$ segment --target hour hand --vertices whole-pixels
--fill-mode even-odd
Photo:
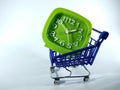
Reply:
[[[69,30],[69,32],[76,32],[78,30],[74,29],[73,30]]]
[[[71,30],[67,30],[67,28],[65,33],[67,34],[72,33],[78,31],[75,29]]]

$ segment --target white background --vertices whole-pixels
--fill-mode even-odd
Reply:
[[[119,10],[120,0],[42,0],[0,0],[0,90],[67,90],[65,89],[74,90],[120,90],[120,58],[119,54],[120,48],[120,21],[119,17],[120,15]],[[49,53],[48,48],[45,48],[42,38],[42,31],[45,23],[48,17],[53,10],[58,7],[61,7],[69,9],[73,11],[82,15],[90,20],[94,28],[98,29],[102,31],[108,31],[110,34],[107,40],[103,42],[103,43],[98,53],[94,63],[92,66],[88,66],[91,72],[91,77],[89,81],[85,85],[81,79],[77,79],[71,81],[69,80],[62,84],[57,86],[53,85],[53,81],[50,77],[49,66],[50,68]]]

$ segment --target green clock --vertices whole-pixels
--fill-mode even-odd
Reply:
[[[76,13],[66,9],[62,8],[56,8],[51,14],[48,18],[48,19],[45,25],[43,30],[42,37],[45,43],[45,46],[52,50],[56,51],[60,53],[64,53],[71,52],[71,51],[86,47],[86,45],[87,45],[91,34],[92,26],[89,20],[88,20],[84,17]]]

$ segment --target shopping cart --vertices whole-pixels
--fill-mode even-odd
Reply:
[[[93,28],[92,29],[93,37],[91,35],[91,37],[87,46],[87,47],[77,50],[67,53],[63,54],[61,54],[57,52],[50,50],[50,57],[51,65],[50,69],[51,73],[51,76],[54,80],[54,84],[59,84],[60,80],[60,79],[65,78],[76,78],[83,77],[83,81],[87,81],[89,80],[90,72],[86,67],[86,65],[92,65],[94,61],[98,51],[100,47],[102,42],[107,39],[107,38],[109,34],[108,32],[104,31],[102,32]],[[74,68],[80,65],[83,66],[85,71],[88,73],[85,75],[80,75],[82,76],[76,75],[78,76],[72,75],[72,71],[69,69],[68,68],[70,67],[74,67]],[[58,69],[60,69],[63,68],[69,72],[69,75],[65,76],[59,76],[57,72],[60,70]],[[97,36],[97,38],[92,38],[95,36],[95,37]],[[52,75],[55,74],[55,76]],[[96,35],[94,34],[98,34]]]

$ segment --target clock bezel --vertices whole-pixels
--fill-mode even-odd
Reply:
[[[64,47],[60,46],[49,40],[47,33],[50,25],[52,21],[56,16],[56,15],[60,14],[64,14],[71,15],[73,17],[77,18],[81,20],[85,23],[86,23],[88,30],[85,38],[86,38],[84,42],[80,48],[84,48],[86,45],[86,44],[89,40],[92,29],[92,25],[90,21],[84,17],[78,14],[67,9],[61,8],[56,8],[50,15],[47,20],[43,30],[42,37],[45,43],[45,47],[47,47],[51,49],[52,50],[56,51],[60,53],[65,53],[73,51],[73,50],[68,49]]]

